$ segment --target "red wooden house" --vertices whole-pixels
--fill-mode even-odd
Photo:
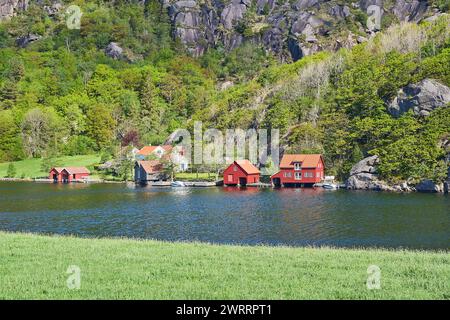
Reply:
[[[277,173],[271,176],[272,184],[276,186],[311,186],[316,183],[321,182],[324,178],[324,163],[322,155],[318,154],[285,154],[280,163],[280,171]]]
[[[66,167],[62,168],[60,167],[56,167],[51,169],[49,175],[49,179],[54,181],[55,182],[71,182],[77,180],[81,180],[86,178],[90,176],[90,172],[87,168],[83,167]]]
[[[251,183],[258,183],[260,180],[260,171],[248,160],[235,160],[224,172],[224,185],[239,185],[244,186]]]

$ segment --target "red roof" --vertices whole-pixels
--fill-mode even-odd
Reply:
[[[58,174],[64,170],[68,172],[70,174],[89,174],[90,172],[87,168],[83,167],[55,167],[50,170],[50,172],[52,171],[56,171]]]
[[[165,152],[166,153],[171,151],[173,147],[172,145],[164,145],[160,146],[145,146],[140,150],[136,153],[139,155],[147,156],[151,154],[159,147],[161,147]]]
[[[162,169],[162,165],[160,161],[156,160],[151,160],[149,161],[138,161],[138,163],[148,174],[151,173],[156,173],[161,171]]]
[[[89,174],[90,172],[87,168],[83,167],[64,167],[64,171],[65,170],[70,174]]]
[[[257,167],[256,167],[248,160],[236,160],[235,163],[239,165],[247,174],[259,174],[260,172]]]
[[[280,168],[287,169],[295,168],[294,167],[294,163],[299,162],[297,163],[301,163],[301,168],[316,168],[322,156],[321,154],[285,154],[282,159],[280,163]]]
[[[157,147],[158,146],[144,146],[137,154],[141,155],[146,156],[150,155]]]

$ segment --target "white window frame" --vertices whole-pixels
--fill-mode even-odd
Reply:
[[[294,165],[294,170],[299,171],[297,170],[301,170],[301,163],[295,162]]]
[[[295,180],[302,180],[302,173],[300,172],[295,172],[294,174]]]

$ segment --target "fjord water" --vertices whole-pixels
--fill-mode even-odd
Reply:
[[[349,247],[397,247],[428,249],[450,249],[450,196],[434,194],[402,194],[362,191],[307,189],[205,188],[160,188],[138,187],[131,184],[47,184],[16,182],[0,182],[0,230],[56,234],[69,234],[91,237],[129,237],[175,241],[201,241],[213,243],[287,245],[297,246],[314,245],[325,245]]]

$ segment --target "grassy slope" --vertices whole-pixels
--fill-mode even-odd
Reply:
[[[0,232],[0,299],[21,298],[87,298],[102,299],[107,298],[194,299],[287,299],[330,298],[334,299],[425,298],[450,299],[450,254],[443,252],[394,251],[380,250],[352,250],[321,248],[255,247],[224,246],[194,243],[172,243],[153,241],[140,241],[125,239],[85,239],[66,237],[52,237]],[[366,289],[367,267],[376,263],[381,269],[381,290],[370,290]],[[68,265],[78,265],[81,269],[81,290],[69,290],[66,286]]]
[[[29,159],[20,161],[13,162],[16,168],[16,177],[20,178],[23,174],[26,178],[47,177],[49,173],[41,171],[42,159]],[[88,167],[94,164],[99,163],[100,159],[100,155],[81,155],[79,156],[68,156],[57,158],[57,161],[60,166],[84,166]],[[0,163],[0,177],[5,177],[7,173],[7,170],[9,163]]]
[[[180,173],[176,173],[175,178],[176,180],[191,181],[199,181],[197,180],[204,181],[215,181],[216,179],[216,173],[202,173],[178,172]]]

